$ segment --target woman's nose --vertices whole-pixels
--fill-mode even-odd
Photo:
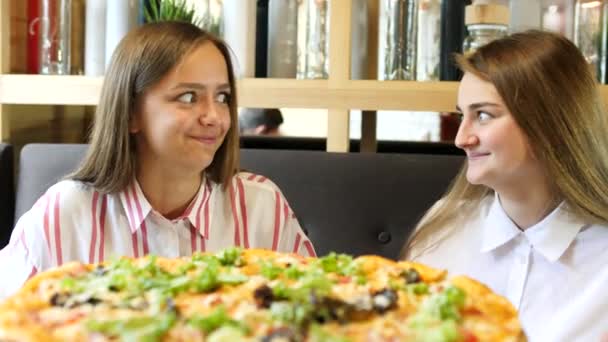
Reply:
[[[457,134],[455,138],[455,145],[459,148],[463,149],[474,145],[478,143],[478,139],[474,132],[474,131],[470,124],[467,120],[463,120],[460,125],[458,129]]]
[[[200,111],[199,120],[202,125],[206,126],[210,126],[218,124],[219,120],[219,116],[218,105],[213,99],[207,99],[201,106]]]

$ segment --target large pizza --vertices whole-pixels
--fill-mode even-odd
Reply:
[[[446,280],[446,272],[410,262],[396,262],[377,256],[352,257],[333,253],[321,258],[308,258],[262,250],[245,250],[231,248],[216,254],[204,253],[185,258],[169,259],[151,256],[136,259],[123,258],[96,265],[71,263],[37,275],[28,281],[21,290],[0,305],[0,341],[293,341],[525,341],[515,310],[507,300],[493,293],[485,286],[469,278],[459,276]]]

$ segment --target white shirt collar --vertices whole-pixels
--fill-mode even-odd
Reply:
[[[122,191],[119,195],[123,208],[126,214],[131,232],[134,233],[140,228],[145,219],[153,210],[151,205],[146,198],[137,180],[134,178],[129,186]],[[210,198],[212,190],[211,182],[204,176],[197,194],[185,211],[178,219],[187,218],[190,222],[199,232],[203,236],[207,237],[209,234],[209,209],[206,205]]]
[[[484,253],[495,249],[507,243],[521,233],[521,231],[511,220],[503,210],[497,194],[495,193],[494,198],[487,215],[485,222],[482,226],[482,235],[481,252]]]
[[[496,193],[495,197],[487,216],[483,229],[483,234],[481,248],[481,252],[485,253],[493,250],[505,244],[521,234],[523,234],[532,246],[536,250],[551,262],[557,261],[564,253],[585,225],[582,221],[570,213],[565,207],[565,203],[563,202],[541,221],[529,228],[524,232],[519,229],[508,216],[503,209]]]
[[[128,220],[131,233],[135,233],[140,227],[142,223],[148,215],[152,208],[150,204],[145,197],[139,184],[134,177],[133,181],[122,191],[119,194],[120,199]]]

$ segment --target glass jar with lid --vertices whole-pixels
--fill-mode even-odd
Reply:
[[[479,47],[499,38],[505,37],[508,33],[509,15],[509,8],[503,5],[491,3],[475,3],[465,7],[465,23],[467,27],[468,34],[463,43],[463,53],[474,51]]]

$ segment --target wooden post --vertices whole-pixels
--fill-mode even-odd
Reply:
[[[0,74],[8,73],[10,68],[10,55],[9,53],[11,44],[10,43],[10,23],[11,15],[10,7],[11,1],[5,0],[0,0]],[[10,137],[10,119],[8,111],[8,106],[0,104],[0,142],[7,142]],[[0,93],[2,90],[0,87]]]
[[[362,111],[361,131],[360,152],[371,153],[377,152],[377,111]]]
[[[378,52],[379,8],[379,0],[367,0],[367,4],[368,14],[367,18],[368,28],[368,36],[367,43],[368,58],[367,79],[377,79]],[[377,152],[377,111],[362,111],[360,152]]]
[[[329,75],[328,84],[329,88],[340,87],[347,83],[350,79],[351,63],[351,28],[352,0],[329,0],[330,9],[329,60]],[[328,108],[327,152],[349,152],[349,121],[350,117],[349,108]]]

